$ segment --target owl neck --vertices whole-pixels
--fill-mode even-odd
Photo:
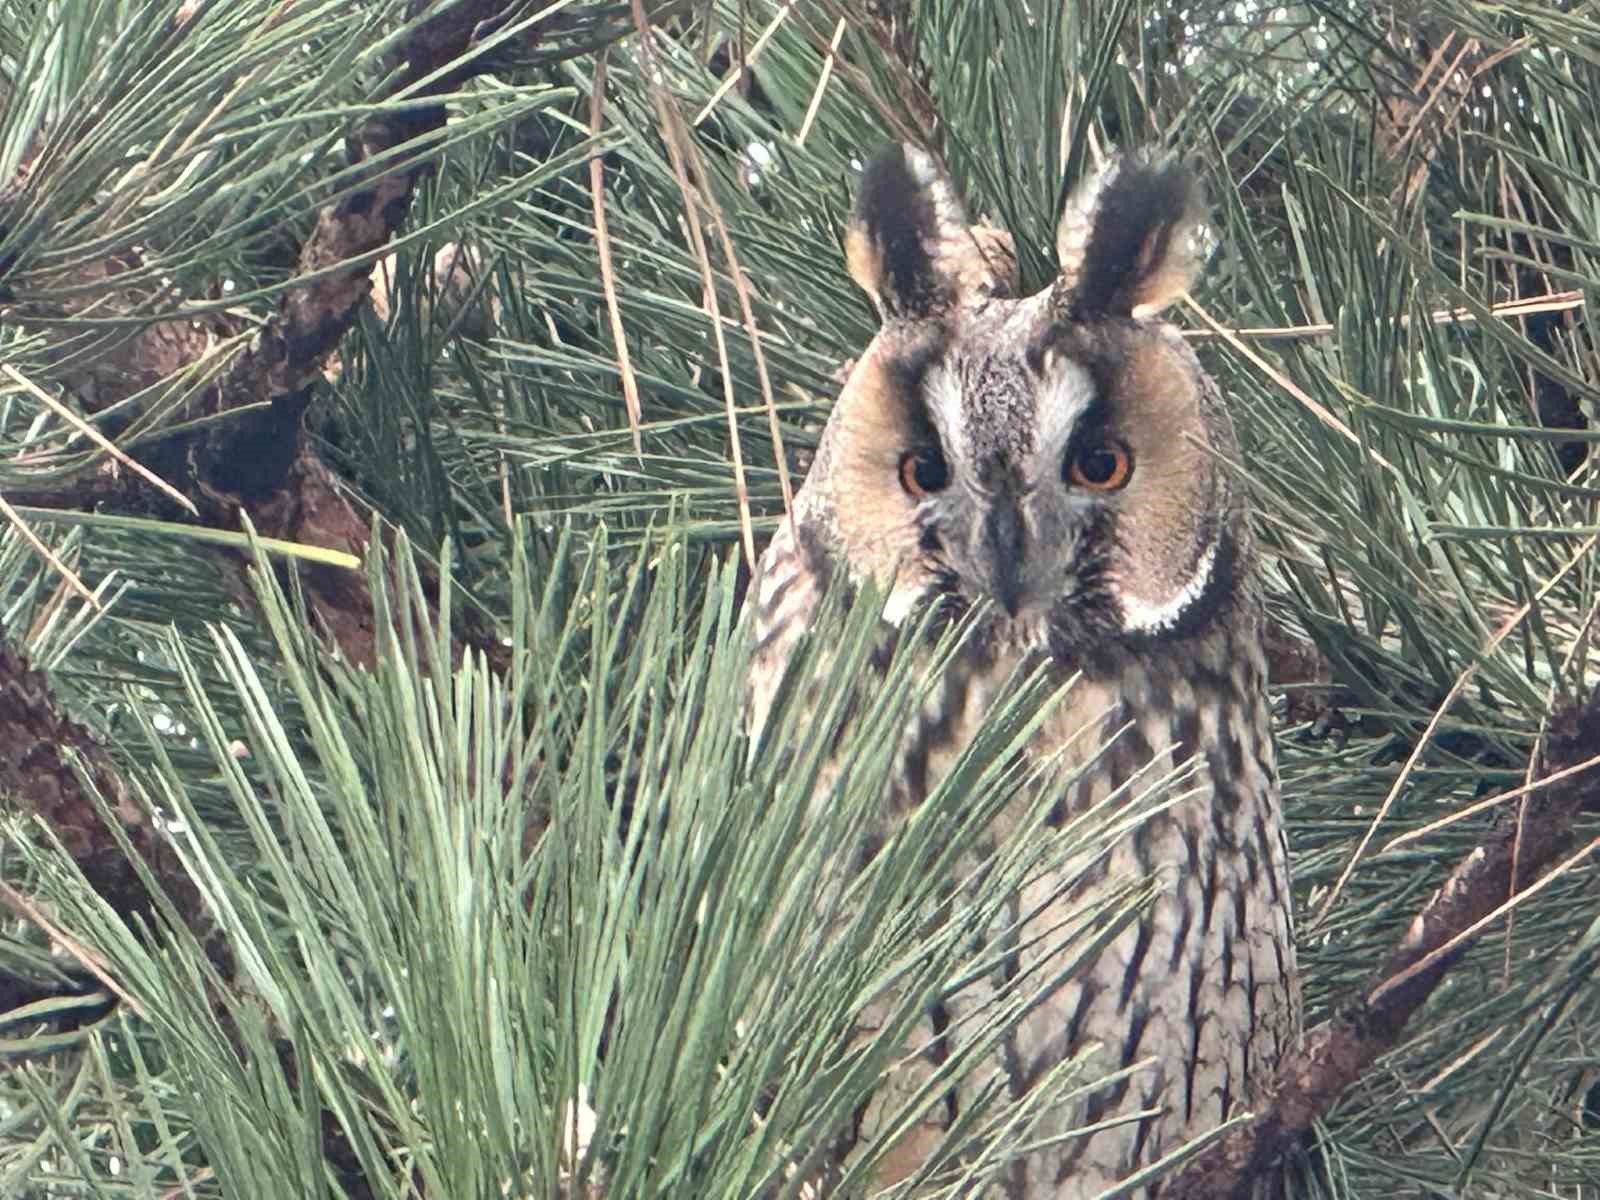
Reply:
[[[1276,793],[1276,780],[1265,679],[1265,665],[1255,613],[1238,610],[1232,620],[1172,644],[1177,653],[1126,656],[1114,670],[1087,674],[1067,696],[1061,713],[1046,723],[1039,750],[1082,744],[1078,759],[1084,769],[1063,800],[1075,812],[1106,799],[1136,776],[1156,781],[1166,772],[1179,773],[1192,766],[1199,795],[1174,811],[1201,814],[1218,825],[1254,820],[1253,812]]]
[[[1134,778],[1154,780],[1192,768],[1188,783],[1203,795],[1173,811],[1200,814],[1215,822],[1252,821],[1260,803],[1270,803],[1277,787],[1257,607],[1249,595],[1240,595],[1202,631],[1147,646],[1102,650],[1085,661],[1064,660],[993,637],[974,636],[924,703],[906,742],[908,803],[919,803],[973,736],[986,713],[1001,700],[1007,683],[1044,659],[1061,682],[1074,681],[1043,722],[1029,749],[1034,756],[1058,756],[1069,770],[1055,814],[1061,821],[1109,799]]]

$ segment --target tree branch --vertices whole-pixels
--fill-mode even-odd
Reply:
[[[206,917],[198,893],[162,834],[134,800],[108,753],[86,727],[62,713],[45,678],[20,651],[0,640],[0,794],[11,808],[33,814],[54,833],[99,895],[123,918],[149,918],[153,901],[96,804],[95,791],[112,807],[132,847],[179,910],[200,934]],[[215,958],[221,948],[208,945]]]
[[[401,229],[418,183],[432,166],[425,153],[447,124],[446,105],[415,103],[457,89],[468,79],[532,48],[550,22],[543,21],[511,38],[495,37],[538,7],[529,0],[465,0],[455,4],[410,0],[404,17],[415,26],[392,54],[386,95],[409,104],[366,121],[349,142],[360,185],[323,210],[305,243],[285,250],[296,271],[268,322],[191,403],[193,416],[233,415],[197,437],[168,439],[152,448],[152,464],[161,476],[194,500],[206,524],[234,529],[246,515],[260,533],[364,555],[371,525],[304,442],[303,421],[316,383],[371,292],[371,263],[338,266],[380,250]],[[101,411],[192,367],[214,344],[197,322],[169,320],[151,323],[66,381],[88,410]],[[351,662],[371,662],[373,655],[372,605],[363,576],[325,567],[305,572],[306,595],[314,613]],[[154,511],[173,520],[184,517],[137,480],[98,468],[75,482],[50,483],[13,501],[69,510]],[[106,285],[93,301],[103,304],[121,274],[138,266],[137,256],[126,252],[88,269]],[[150,297],[129,293],[111,307],[133,316]],[[568,22],[559,26],[565,34],[594,32]],[[482,647],[498,653],[498,640],[489,638]],[[240,560],[222,551],[223,559],[235,568]]]
[[[266,401],[270,408],[224,424],[203,448],[196,466],[202,483],[220,496],[237,497],[246,504],[283,486],[298,451],[300,419],[309,401],[311,386],[354,321],[371,291],[370,262],[323,274],[330,267],[370,253],[384,246],[404,224],[416,185],[433,167],[427,159],[390,167],[384,158],[404,144],[419,147],[446,127],[447,113],[442,103],[401,110],[367,122],[348,144],[353,163],[369,165],[365,184],[325,209],[298,254],[299,279],[284,291],[277,312],[206,398],[205,411],[215,414]],[[419,25],[398,52],[391,95],[414,99],[442,94],[495,65],[489,53],[468,57],[473,46],[508,22],[520,5],[516,0],[471,0],[450,6]],[[413,19],[430,5],[413,0],[406,15]]]
[[[296,255],[301,280],[285,289],[277,314],[200,399],[201,412],[218,415],[266,400],[267,408],[222,422],[201,441],[166,443],[161,466],[187,472],[171,481],[193,495],[208,523],[232,526],[246,513],[261,533],[363,554],[370,530],[328,469],[304,446],[301,423],[313,381],[353,323],[370,290],[369,264],[306,278],[383,246],[402,225],[426,161],[392,167],[379,158],[403,144],[418,143],[445,127],[446,109],[437,104],[411,107],[368,122],[351,143],[355,160],[372,164],[365,185],[326,208]],[[10,810],[33,814],[56,833],[98,893],[122,915],[148,914],[152,902],[72,761],[112,806],[135,850],[186,920],[199,929],[206,919],[199,897],[164,840],[132,799],[110,756],[85,727],[62,713],[45,678],[17,648],[0,643],[0,792]],[[413,99],[446,93],[497,61],[472,49],[534,6],[523,0],[474,0],[441,6],[430,0],[411,0],[407,21],[441,9],[418,24],[396,52],[391,93]],[[96,365],[83,404],[96,412],[188,368],[210,347],[203,330],[188,321],[155,321]],[[351,662],[371,662],[376,652],[373,605],[364,574],[311,566],[304,577],[314,613]],[[66,510],[147,508],[151,490],[125,473],[98,467],[72,485],[50,483],[33,492],[10,492],[11,500]],[[113,254],[99,270],[109,293],[136,259]],[[235,571],[245,569],[241,558],[219,552]]]

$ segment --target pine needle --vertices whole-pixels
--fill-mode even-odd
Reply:
[[[605,209],[604,163],[601,154],[595,154],[588,162],[598,264],[624,398],[635,456],[642,459],[641,425],[641,405],[637,381],[633,370],[617,297],[616,279]],[[603,48],[596,55],[590,106],[590,134],[597,139],[601,133],[606,79],[605,69],[607,49]]]

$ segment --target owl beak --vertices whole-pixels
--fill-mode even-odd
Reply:
[[[991,565],[986,588],[1012,619],[1019,616],[1027,598],[1023,569],[1027,537],[1025,522],[1014,497],[999,497],[985,518],[984,537],[987,544],[987,559]]]

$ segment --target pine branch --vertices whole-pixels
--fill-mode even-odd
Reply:
[[[1308,1033],[1300,1050],[1285,1061],[1257,1105],[1261,1115],[1208,1148],[1162,1189],[1163,1194],[1187,1200],[1239,1200],[1250,1195],[1251,1180],[1288,1149],[1386,1052],[1396,1046],[1409,1021],[1473,943],[1478,933],[1513,901],[1548,878],[1561,856],[1573,847],[1575,818],[1600,811],[1600,771],[1580,771],[1529,796],[1517,813],[1503,818],[1493,837],[1464,858],[1412,922],[1406,934],[1361,994],[1341,1008],[1331,1021]],[[1586,702],[1556,711],[1536,759],[1539,775],[1547,778],[1593,758],[1600,746],[1600,693],[1592,693]]]
[[[936,147],[940,124],[939,111],[930,91],[930,71],[917,50],[918,24],[911,4],[904,0],[869,0],[862,26],[877,46],[885,63],[893,68],[904,85],[904,101],[929,147]],[[841,7],[838,16],[845,16]]]
[[[218,413],[264,402],[270,406],[267,412],[226,423],[200,453],[197,467],[201,483],[219,495],[239,497],[247,510],[284,486],[299,448],[300,420],[310,399],[310,387],[354,322],[372,287],[365,256],[385,245],[404,224],[417,183],[433,168],[430,158],[413,156],[447,125],[444,104],[400,108],[368,120],[350,142],[351,159],[364,167],[365,183],[322,211],[313,232],[297,253],[299,280],[284,290],[277,313],[202,404],[205,412]],[[419,24],[396,53],[390,97],[411,101],[452,91],[469,78],[497,66],[497,56],[483,45],[524,6],[504,0],[476,0],[450,6]],[[431,5],[431,0],[413,0],[407,15],[415,19]],[[519,35],[530,44],[538,39],[537,29]],[[328,269],[339,263],[353,263],[329,274]]]
[[[101,816],[100,801],[111,808],[121,822],[121,833],[176,909],[206,944],[206,914],[196,889],[162,835],[136,803],[105,747],[82,724],[63,713],[43,673],[34,668],[22,652],[0,640],[0,793],[16,811],[32,814],[56,836],[103,900],[125,920],[150,918],[155,902],[117,836]]]
[[[276,314],[189,407],[197,417],[236,416],[211,425],[211,432],[158,445],[150,461],[162,478],[198,502],[203,523],[231,529],[246,515],[259,532],[363,556],[368,547],[369,522],[303,441],[303,423],[315,382],[354,323],[371,290],[369,258],[403,228],[415,189],[434,166],[427,148],[438,141],[448,121],[444,103],[418,104],[418,100],[453,92],[474,75],[500,68],[537,45],[550,21],[517,26],[535,7],[521,0],[484,0],[442,5],[430,0],[411,0],[405,18],[416,23],[390,56],[386,97],[398,103],[366,121],[349,143],[358,185],[322,210],[310,237],[287,253],[297,277],[283,290]],[[98,364],[96,394],[83,403],[99,412],[195,367],[212,348],[212,339],[199,322],[168,320],[147,325]],[[373,616],[364,580],[334,568],[308,572],[304,582],[312,609],[352,662],[372,662]],[[40,506],[185,516],[142,480],[96,470],[72,485],[52,484],[23,498]],[[106,284],[140,265],[136,256],[122,254],[102,267]],[[499,657],[498,639],[483,637],[479,644]]]
[[[368,164],[368,183],[325,209],[297,256],[301,280],[285,289],[277,314],[202,398],[202,411],[216,415],[264,401],[267,409],[227,421],[186,455],[190,476],[176,481],[201,504],[202,521],[232,527],[243,512],[263,534],[362,555],[368,548],[369,526],[326,466],[304,445],[302,421],[315,379],[355,320],[370,291],[369,267],[360,258],[388,242],[403,224],[417,184],[431,164],[413,155],[392,166],[397,148],[422,144],[446,125],[442,104],[403,107],[365,123],[352,148],[358,162]],[[14,647],[0,643],[0,745],[8,745],[0,771],[0,792],[55,831],[99,894],[122,916],[148,913],[152,900],[69,760],[73,760],[122,819],[124,834],[185,921],[198,928],[205,918],[193,886],[145,815],[137,811],[110,757],[84,726],[65,716],[45,677]],[[449,5],[416,25],[394,56],[390,95],[409,99],[444,93],[501,62],[506,50],[530,47],[539,37],[537,25],[497,44],[495,37],[529,6],[502,0]],[[92,409],[106,408],[196,364],[210,341],[197,323],[160,320],[122,345],[111,373],[121,386],[97,397]],[[302,574],[313,614],[350,662],[371,663],[376,653],[374,606],[363,575],[333,566],[310,566]],[[74,482],[9,494],[16,501],[67,510],[160,511],[174,507],[132,474],[96,469]],[[484,630],[472,636],[467,638],[503,666],[504,648]],[[249,565],[240,555],[218,551],[225,568],[240,575]],[[137,264],[120,260],[103,268],[106,281]],[[415,20],[430,8],[429,0],[413,0],[406,15]],[[169,451],[158,460],[168,468],[183,460]],[[329,266],[352,260],[356,265],[329,272]]]
[[[446,109],[441,105],[406,107],[367,122],[352,147],[358,162],[370,163],[368,183],[325,209],[298,255],[300,281],[286,288],[276,316],[201,400],[203,412],[216,415],[266,400],[268,409],[226,422],[188,456],[193,476],[178,482],[203,502],[201,520],[231,527],[243,511],[261,533],[361,555],[368,549],[369,527],[324,464],[303,444],[302,421],[314,379],[351,326],[370,291],[369,267],[362,263],[328,273],[329,267],[379,249],[402,227],[415,187],[431,165],[418,157],[389,166],[398,147],[419,144],[445,127]],[[148,913],[152,900],[112,832],[100,817],[88,787],[69,763],[72,758],[123,820],[123,832],[182,917],[196,927],[205,919],[194,888],[145,815],[137,811],[107,752],[82,725],[65,716],[46,679],[17,648],[0,643],[0,745],[8,745],[0,771],[0,792],[55,831],[99,894],[122,916]],[[528,6],[499,0],[450,5],[417,25],[395,54],[391,96],[411,98],[448,92],[475,74],[500,64],[508,43],[474,54]],[[124,344],[114,364],[120,394],[100,394],[91,408],[103,409],[193,365],[210,346],[204,331],[195,323],[161,320]],[[375,657],[375,621],[365,577],[335,566],[306,567],[303,578],[313,613],[350,661],[369,664]],[[77,481],[9,495],[20,502],[73,510],[159,511],[172,506],[134,476],[97,469]],[[498,641],[485,635],[475,639],[497,662],[504,658]],[[236,553],[218,552],[229,569],[242,572],[247,564]],[[431,0],[414,0],[406,15],[414,20],[428,10]],[[119,261],[105,265],[105,279],[135,264]],[[528,46],[538,40],[537,26],[513,39]]]
[[[242,510],[261,532],[365,555],[369,528],[325,467],[303,444],[303,420],[314,384],[371,294],[370,267],[363,257],[385,245],[403,227],[417,183],[433,168],[430,159],[406,155],[399,166],[391,165],[401,147],[420,148],[443,129],[448,117],[443,103],[399,109],[368,121],[351,142],[351,158],[367,167],[368,182],[325,209],[297,257],[300,280],[285,290],[277,313],[202,403],[206,412],[221,413],[264,402],[267,408],[222,424],[195,455],[196,483],[231,525]],[[487,47],[525,6],[504,0],[475,0],[448,6],[419,24],[394,55],[392,96],[410,99],[447,93],[475,75],[495,67],[507,46]],[[363,582],[335,569],[309,571],[304,580],[312,609],[352,662],[372,662],[374,656],[372,603]],[[429,0],[413,0],[407,15],[414,19],[428,9]],[[516,36],[529,48],[539,39],[537,26]],[[328,267],[343,262],[354,263],[329,274]]]

